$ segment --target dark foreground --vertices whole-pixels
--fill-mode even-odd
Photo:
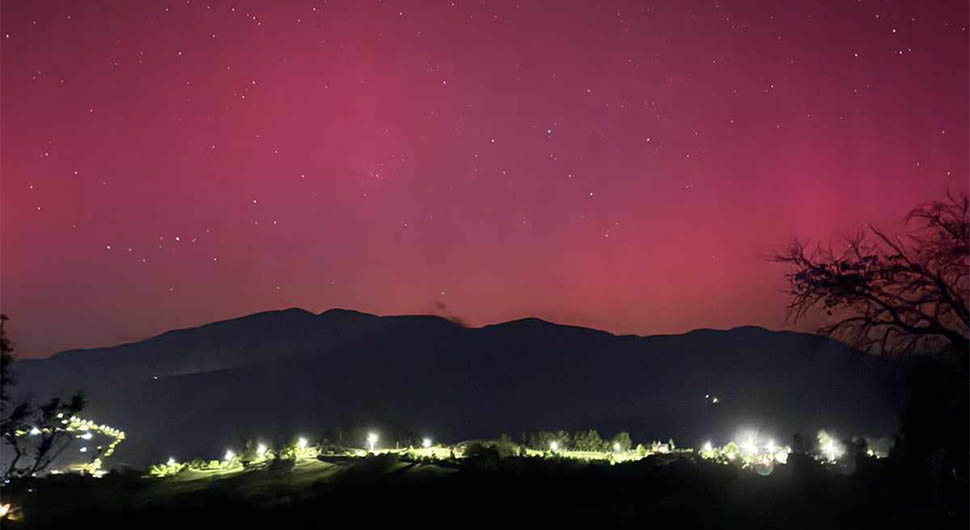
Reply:
[[[788,465],[778,466],[769,477],[735,467],[687,458],[651,457],[638,462],[612,466],[548,459],[479,457],[460,461],[408,462],[386,454],[361,459],[280,463],[232,475],[186,475],[152,480],[133,473],[112,473],[100,479],[58,476],[5,486],[2,501],[16,503],[21,521],[4,521],[4,528],[397,528],[611,528],[808,528],[829,530],[839,528],[968,528],[967,485],[910,471],[890,460],[861,460],[851,470],[820,465],[806,456],[793,455]]]

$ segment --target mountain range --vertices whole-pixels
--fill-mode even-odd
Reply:
[[[867,356],[838,341],[812,334],[747,327],[719,330],[701,329],[678,335],[624,336],[530,318],[473,328],[436,316],[379,316],[337,308],[316,314],[298,308],[265,312],[169,332],[141,341],[111,347],[66,351],[44,359],[19,360],[14,366],[18,398],[42,399],[79,390],[86,392],[90,405],[84,416],[125,430],[128,437],[111,459],[117,464],[145,465],[175,455],[181,458],[218,458],[226,448],[256,437],[278,442],[297,434],[335,439],[362,446],[362,432],[376,429],[386,441],[424,436],[450,442],[522,431],[595,428],[605,435],[626,429],[638,441],[673,438],[684,445],[726,441],[743,429],[755,429],[787,442],[795,432],[811,436],[822,427],[843,435],[892,435],[900,402],[901,366],[895,362]]]

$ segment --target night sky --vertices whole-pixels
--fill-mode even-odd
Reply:
[[[435,313],[459,318],[474,326],[528,315],[625,333],[652,334],[748,324],[785,328],[783,269],[764,258],[795,236],[824,241],[859,230],[869,221],[893,230],[914,204],[968,189],[968,10],[966,2],[691,2],[530,2],[438,1],[256,2],[252,1],[58,2],[5,0],[2,4],[2,261],[0,295],[19,354],[34,357],[73,347],[110,345],[181,327],[293,305],[316,311],[339,306],[380,314]]]

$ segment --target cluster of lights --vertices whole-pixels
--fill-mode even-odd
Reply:
[[[98,424],[93,421],[74,416],[66,418],[62,412],[55,417],[59,420],[60,426],[51,428],[50,427],[40,428],[33,426],[28,431],[18,430],[14,432],[15,436],[37,436],[59,432],[65,432],[75,434],[75,438],[87,441],[93,439],[95,432],[112,439],[106,447],[98,446],[98,454],[92,461],[80,466],[83,471],[95,476],[103,476],[102,465],[102,459],[112,455],[117,445],[125,439],[125,432],[104,424]],[[82,446],[78,452],[88,453],[88,446]]]
[[[227,448],[221,460],[214,460],[197,467],[191,468],[201,471],[226,470],[234,468],[240,465],[246,457],[237,453],[233,448]],[[175,457],[170,457],[165,464],[150,466],[149,475],[157,477],[164,477],[174,475],[185,469],[190,468],[189,464],[178,462]],[[309,439],[301,435],[288,449],[284,449],[282,454],[294,457],[315,457],[319,451],[310,445]],[[274,453],[266,443],[258,442],[254,451],[255,458],[250,459],[252,463],[264,462],[272,458]]]
[[[769,473],[775,463],[786,464],[791,451],[791,447],[778,445],[772,438],[761,437],[757,431],[745,431],[738,438],[721,447],[717,447],[710,441],[706,441],[699,450],[699,454],[702,458],[719,460],[727,462],[738,462],[744,467],[753,467],[758,470],[764,469]]]
[[[737,438],[720,447],[715,446],[711,441],[707,441],[696,451],[702,458],[718,460],[724,463],[736,463],[764,475],[771,474],[775,464],[786,464],[791,451],[789,446],[778,445],[773,438],[761,436],[757,431],[744,431]],[[624,451],[619,441],[611,445],[612,452],[580,451],[566,451],[559,440],[550,440],[548,444],[548,451],[559,456],[582,459],[606,458],[613,462],[638,459],[653,454],[666,454],[676,451],[672,444],[653,442],[648,449],[639,444],[636,451]],[[818,452],[822,459],[829,462],[835,462],[845,454],[845,446],[835,438],[821,430],[818,434]],[[311,447],[307,438],[300,435],[289,449],[296,458],[319,454],[319,448]],[[221,462],[212,460],[204,469],[225,469],[239,464],[239,455],[231,448],[226,450]],[[164,476],[176,473],[187,466],[177,462],[173,457],[163,466],[152,466],[152,475]],[[264,461],[273,454],[265,443],[259,442],[255,449],[256,462]],[[377,432],[371,431],[366,434],[365,440],[369,453],[375,453],[380,438]],[[435,445],[431,437],[423,437],[420,446],[427,451]],[[90,439],[90,433],[84,433],[79,438]],[[70,424],[82,421],[71,417]],[[116,430],[123,440],[124,434]],[[35,435],[34,428],[28,434]]]

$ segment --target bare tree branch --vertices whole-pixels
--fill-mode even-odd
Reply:
[[[970,308],[970,228],[967,196],[957,198],[948,194],[947,199],[917,206],[905,218],[911,233],[898,237],[892,237],[875,227],[846,240],[840,252],[820,245],[810,252],[804,243],[794,240],[787,250],[773,255],[773,261],[791,266],[791,271],[786,274],[791,300],[788,309],[788,320],[796,321],[817,310],[822,310],[836,321],[821,327],[821,332],[847,342],[867,352],[888,355],[933,354],[945,352],[956,354],[966,367],[969,347]]]

